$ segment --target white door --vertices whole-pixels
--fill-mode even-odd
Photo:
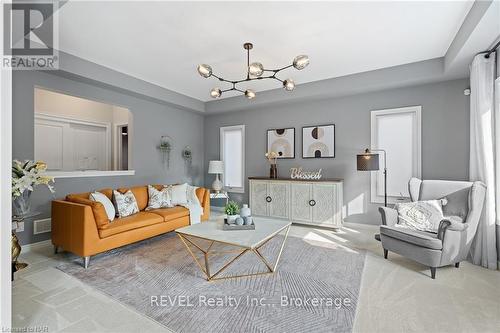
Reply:
[[[313,222],[320,224],[334,224],[335,200],[335,185],[331,184],[319,184],[312,184],[312,201],[311,203],[313,207]]]
[[[269,201],[269,214],[271,217],[284,218],[289,218],[289,184],[284,182],[270,182],[268,190],[268,197],[267,201]]]
[[[265,200],[268,196],[267,186],[267,182],[263,181],[251,181],[250,184],[251,187],[250,192],[251,194],[250,201],[252,212],[255,215],[268,216],[268,202]]]
[[[311,184],[307,183],[291,183],[291,217],[292,221],[303,222],[312,222],[312,208],[309,203],[311,199],[311,194],[312,188]]]

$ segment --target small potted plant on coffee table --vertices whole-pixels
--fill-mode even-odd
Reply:
[[[226,205],[224,209],[224,211],[227,215],[227,220],[229,224],[234,223],[234,222],[239,216],[240,208],[238,204],[234,201],[229,201]]]

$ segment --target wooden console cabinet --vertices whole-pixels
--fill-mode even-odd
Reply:
[[[293,222],[336,228],[341,228],[342,224],[343,186],[343,181],[339,179],[311,180],[281,179],[275,179],[260,177],[253,177],[249,178],[250,185],[249,200],[253,215],[287,219]]]

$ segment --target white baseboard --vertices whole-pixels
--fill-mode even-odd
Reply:
[[[31,251],[34,250],[38,249],[52,246],[51,238],[47,240],[38,242],[24,245],[22,245],[22,253],[26,253]]]

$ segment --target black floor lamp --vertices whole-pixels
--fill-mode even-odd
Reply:
[[[383,170],[384,176],[384,206],[387,207],[387,178],[386,155],[386,151],[381,149],[375,149],[371,150],[367,148],[364,153],[357,155],[357,171],[375,171],[380,170],[379,163],[379,154],[375,154],[371,152],[379,151],[384,153],[384,172]]]

